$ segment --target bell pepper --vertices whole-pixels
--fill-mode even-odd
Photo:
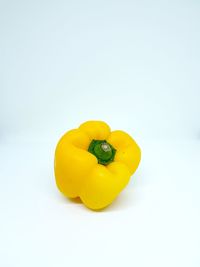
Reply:
[[[55,161],[54,168],[57,187],[64,195],[70,198],[75,198],[79,197],[88,208],[95,210],[101,209],[112,203],[113,201],[129,182],[131,176],[136,170],[139,164],[141,157],[141,152],[139,147],[133,139],[125,132],[118,130],[111,132],[110,128],[104,121],[88,121],[80,125],[80,127],[69,131],[62,136],[57,145],[55,152]]]

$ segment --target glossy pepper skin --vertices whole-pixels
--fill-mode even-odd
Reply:
[[[113,202],[113,201],[129,182],[131,176],[136,170],[139,164],[141,157],[141,152],[139,147],[133,139],[127,133],[118,130],[111,132],[110,128],[104,121],[88,121],[82,124],[81,124],[79,128],[71,130],[62,136],[57,145],[55,153],[55,162],[54,166],[56,183],[60,191],[66,196],[70,198],[75,198],[79,197],[88,208],[96,210],[104,208]]]

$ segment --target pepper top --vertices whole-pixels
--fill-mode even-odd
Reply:
[[[98,160],[98,163],[103,165],[107,165],[112,162],[113,162],[116,152],[116,149],[110,144],[105,140],[95,140],[93,139],[89,146],[88,151],[94,155],[95,155]]]

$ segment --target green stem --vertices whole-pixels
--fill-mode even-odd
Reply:
[[[89,146],[88,151],[97,157],[98,161],[98,163],[103,165],[107,165],[112,162],[113,162],[115,156],[116,150],[114,147],[105,140],[92,140],[92,141]]]

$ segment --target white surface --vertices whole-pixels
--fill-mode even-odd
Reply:
[[[199,242],[200,238],[199,231],[200,220],[199,209],[199,181],[200,173],[199,169],[200,143],[190,141],[168,142],[147,141],[141,143],[143,150],[143,157],[141,166],[129,185],[115,202],[108,208],[101,212],[93,212],[85,208],[82,204],[70,202],[61,196],[55,186],[53,174],[53,154],[54,144],[47,142],[40,142],[36,139],[36,142],[22,142],[5,144],[1,146],[1,175],[2,181],[0,199],[1,221],[1,266],[8,266],[103,266],[119,266],[133,264],[140,266],[199,266]]]
[[[37,1],[31,2],[21,1],[5,1],[0,3],[0,87],[1,99],[0,125],[1,129],[0,142],[0,266],[9,267],[46,266],[50,267],[75,266],[123,266],[152,267],[163,266],[200,267],[200,170],[199,166],[200,152],[200,129],[199,125],[200,109],[200,88],[199,66],[200,58],[199,15],[200,7],[198,1],[150,1],[78,1]],[[141,165],[128,186],[114,203],[102,212],[92,212],[79,203],[71,202],[60,195],[55,185],[53,173],[53,160],[55,145],[64,132],[89,119],[99,119],[107,121],[113,129],[122,129],[130,133],[137,141],[143,150]]]

